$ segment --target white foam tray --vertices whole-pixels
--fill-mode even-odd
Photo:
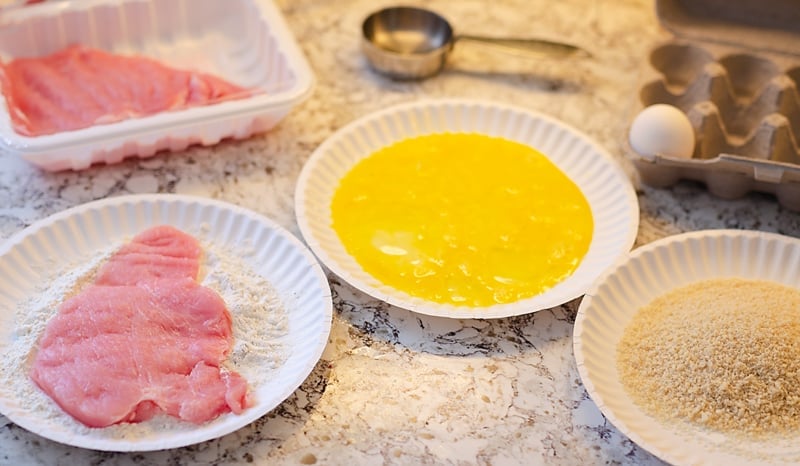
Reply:
[[[315,82],[311,70],[280,12],[270,0],[83,0],[77,1],[51,1],[24,7],[4,10],[0,18],[0,59],[5,61],[17,57],[46,55],[76,43],[122,54],[142,54],[176,67],[211,73],[232,82],[259,91],[249,98],[169,112],[76,130],[34,137],[23,136],[13,131],[5,98],[0,106],[0,149],[12,152],[46,170],[82,169],[96,163],[114,163],[130,156],[149,157],[163,150],[178,151],[195,144],[212,145],[226,138],[240,139],[271,129],[295,106],[311,94]]]

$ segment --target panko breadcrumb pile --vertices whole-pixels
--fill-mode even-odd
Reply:
[[[617,349],[617,364],[622,383],[636,404],[651,415],[665,421],[685,420],[724,433],[757,436],[788,433],[800,427],[800,290],[768,281],[728,278],[702,281],[677,289],[658,298],[637,312],[624,332]]]

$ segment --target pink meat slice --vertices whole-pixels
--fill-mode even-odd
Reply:
[[[145,231],[119,250],[99,272],[97,281],[75,296],[64,301],[41,337],[30,375],[36,384],[70,415],[89,427],[103,427],[122,422],[145,421],[161,411],[192,423],[203,423],[227,412],[241,413],[247,406],[247,382],[238,374],[219,367],[229,351],[232,338],[231,318],[223,300],[216,292],[199,284],[196,279],[201,249],[194,238],[171,227],[161,226]]]
[[[48,56],[18,58],[0,66],[0,81],[9,109],[13,128],[19,133],[29,137],[88,127],[97,124],[116,122],[129,118],[145,116],[165,111],[209,104],[251,95],[247,89],[206,73],[170,68],[153,59],[141,56],[123,56],[88,47],[73,45]]]
[[[199,270],[199,261],[202,251],[196,239],[171,227],[163,226],[146,230],[137,235],[135,239],[118,249],[112,258],[101,267],[95,279],[95,285],[132,285],[153,280],[173,278],[187,278],[196,280]]]

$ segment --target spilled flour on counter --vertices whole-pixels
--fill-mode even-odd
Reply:
[[[16,330],[0,361],[0,378],[5,382],[0,388],[0,395],[13,407],[59,426],[60,433],[100,439],[123,439],[127,440],[195,430],[198,426],[161,413],[148,421],[134,424],[123,423],[103,428],[89,428],[62,411],[54,401],[36,386],[29,376],[37,342],[49,321],[57,312],[59,306],[67,297],[77,294],[82,287],[92,282],[99,267],[120,247],[121,243],[95,253],[93,257],[79,263],[67,264],[53,260],[34,269],[42,279],[28,298],[18,303],[15,313]],[[288,346],[285,338],[289,333],[288,317],[280,298],[269,281],[257,273],[242,259],[243,255],[252,254],[253,250],[235,251],[202,242],[204,254],[199,276],[199,283],[215,290],[224,300],[231,315],[234,341],[229,354],[223,366],[242,375],[248,381],[250,409],[260,401],[254,397],[259,385],[273,378],[275,373],[288,359]],[[235,414],[227,413],[203,425],[220,422]]]

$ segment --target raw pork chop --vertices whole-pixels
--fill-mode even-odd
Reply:
[[[197,282],[201,250],[196,239],[172,227],[160,226],[144,231],[115,253],[99,271],[94,283],[61,304],[56,315],[48,324],[40,340],[30,375],[35,383],[73,417],[90,427],[103,427],[122,422],[141,422],[161,411],[192,423],[202,423],[226,412],[240,413],[246,406],[247,383],[239,374],[219,369],[229,350],[232,337],[231,318],[224,302],[217,293]]]
[[[45,57],[18,58],[0,66],[0,80],[10,113],[13,128],[22,135],[35,136],[88,127],[97,124],[114,122],[126,119],[248,96],[250,92],[241,87],[207,74],[170,68],[152,59],[140,56],[122,56],[91,48],[74,45]]]

